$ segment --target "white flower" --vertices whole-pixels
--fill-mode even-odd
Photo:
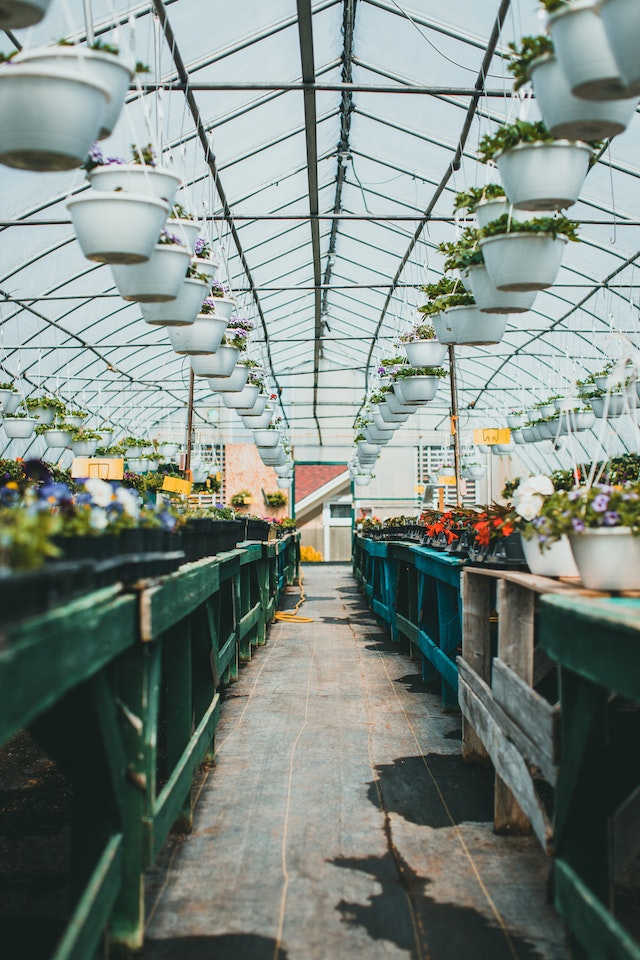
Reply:
[[[84,485],[85,489],[90,495],[95,505],[101,507],[106,507],[112,502],[113,496],[113,492],[110,484],[106,481],[95,478],[86,480]]]
[[[531,492],[520,497],[515,505],[516,512],[527,521],[531,521],[540,514],[544,501],[542,495]]]
[[[529,478],[521,482],[514,492],[514,498],[517,502],[522,496],[528,496],[532,494],[538,494],[542,496],[550,496],[554,491],[553,483],[547,475],[537,475]]]
[[[93,507],[91,510],[89,519],[91,527],[96,530],[104,530],[108,524],[107,512],[99,507]]]
[[[137,520],[139,512],[138,494],[133,490],[119,486],[116,491],[116,499],[122,506],[125,513]]]

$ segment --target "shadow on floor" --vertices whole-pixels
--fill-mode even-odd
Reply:
[[[287,960],[287,953],[282,947],[275,953],[276,941],[256,934],[224,934],[213,936],[193,936],[179,937],[162,940],[147,940],[140,960]]]

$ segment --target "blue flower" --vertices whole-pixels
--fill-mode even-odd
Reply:
[[[606,511],[609,503],[609,496],[603,493],[596,496],[592,502],[591,507],[595,512],[602,513]]]
[[[618,513],[615,511],[608,511],[604,513],[603,522],[603,526],[616,526],[619,522],[620,518]]]
[[[578,518],[573,518],[572,521],[573,528],[575,532],[583,532],[585,529],[585,524],[583,520]]]

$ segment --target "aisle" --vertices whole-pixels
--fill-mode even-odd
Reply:
[[[544,899],[549,864],[533,839],[495,837],[492,831],[492,775],[488,770],[464,767],[460,758],[460,720],[442,713],[437,696],[424,690],[417,664],[391,646],[362,601],[347,565],[307,565],[304,570],[307,599],[302,612],[315,620],[310,624],[274,624],[267,647],[260,650],[226,696],[217,738],[218,764],[201,783],[193,833],[175,846],[154,886],[144,960],[491,960],[565,957],[561,925]]]

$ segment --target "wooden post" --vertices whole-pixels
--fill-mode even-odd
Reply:
[[[192,447],[193,415],[195,374],[192,368],[190,373],[187,421],[186,453],[185,464],[185,473],[190,470]]]
[[[456,501],[458,507],[462,504],[460,467],[460,450],[458,426],[458,407],[455,362],[455,353],[453,345],[449,345],[448,350],[450,369],[451,409],[451,428],[454,440],[454,466],[456,485]]]
[[[475,575],[471,572],[464,571],[461,575],[462,589],[463,623],[462,628],[463,658],[480,678],[486,682],[490,683],[491,661],[490,638],[490,578]],[[463,713],[462,720],[462,758],[467,762],[487,761],[488,754],[480,738]]]

